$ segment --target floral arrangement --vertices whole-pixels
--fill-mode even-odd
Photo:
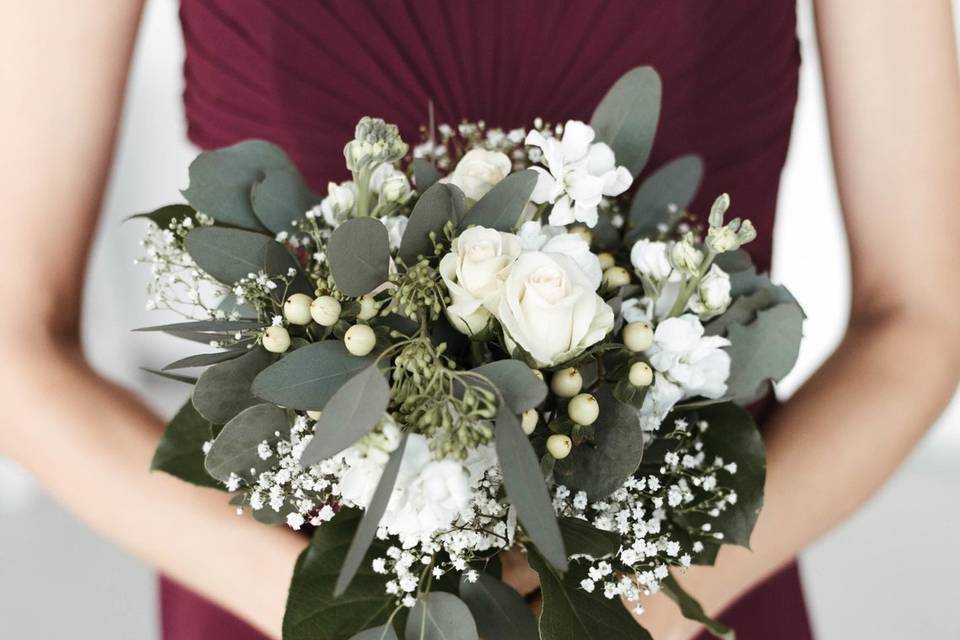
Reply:
[[[394,125],[364,117],[343,152],[352,179],[315,194],[279,147],[255,140],[202,154],[191,164],[185,203],[142,214],[155,223],[143,244],[153,272],[148,305],[187,315],[187,322],[149,328],[208,345],[215,350],[176,361],[157,373],[193,384],[192,396],[169,424],[156,452],[153,468],[233,494],[231,504],[262,522],[312,531],[312,541],[296,565],[284,625],[284,638],[522,639],[649,638],[622,601],[642,613],[644,597],[661,589],[721,638],[731,631],[707,617],[670,574],[694,564],[710,564],[721,544],[747,545],[761,505],[765,470],[763,445],[744,406],[790,370],[797,355],[803,314],[788,292],[756,272],[742,247],[756,236],[749,220],[727,219],[728,196],[717,198],[703,225],[688,211],[704,171],[699,157],[686,155],[643,175],[659,116],[660,80],[651,68],[637,68],[614,84],[590,119],[505,131],[480,122],[430,128],[412,152]],[[543,599],[539,622],[500,578],[499,552],[520,548],[540,577]],[[173,372],[203,366],[198,379]]]

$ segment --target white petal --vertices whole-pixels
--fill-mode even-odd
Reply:
[[[570,120],[565,125],[561,143],[565,162],[575,162],[584,158],[587,154],[591,143],[595,136],[594,130],[588,125],[580,121]]]
[[[626,191],[632,183],[633,179],[629,171],[624,166],[619,166],[613,171],[608,172],[603,175],[603,184],[602,193],[607,196],[616,196]]]
[[[587,169],[592,175],[601,176],[615,168],[615,158],[613,150],[606,144],[601,142],[593,144],[590,147],[587,159]]]
[[[550,200],[557,189],[557,182],[553,176],[547,171],[541,167],[532,167],[538,174],[537,182],[531,195],[531,199],[534,203],[541,204]]]
[[[570,198],[565,196],[556,201],[552,209],[549,218],[550,225],[557,225],[561,226],[569,224],[575,221],[575,219]]]

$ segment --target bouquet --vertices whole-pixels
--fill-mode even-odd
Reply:
[[[186,322],[149,328],[209,346],[212,350],[173,362],[158,373],[193,385],[192,396],[166,427],[152,467],[233,494],[230,504],[264,523],[312,532],[311,542],[296,564],[284,622],[285,639],[589,639],[650,637],[623,603],[642,613],[644,597],[661,589],[721,638],[731,631],[708,617],[671,575],[693,564],[711,564],[721,544],[747,545],[762,502],[766,460],[761,439],[745,406],[791,369],[797,355],[803,314],[789,293],[755,270],[742,247],[757,235],[749,220],[728,219],[729,197],[718,196],[703,223],[688,210],[704,172],[698,156],[682,156],[644,175],[659,116],[660,80],[650,67],[629,71],[606,93],[589,122],[533,123],[529,129],[503,130],[478,121],[426,129],[412,152],[394,125],[363,117],[343,152],[352,179],[315,194],[280,148],[258,140],[200,154],[190,167],[186,201],[143,215],[154,223],[142,245],[153,272],[148,305],[180,312]],[[538,620],[500,579],[500,552],[519,548],[540,578],[543,600]],[[198,378],[175,372],[203,366]]]

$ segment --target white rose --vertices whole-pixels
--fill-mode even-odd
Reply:
[[[638,275],[646,277],[655,282],[660,282],[667,279],[673,270],[667,254],[667,245],[662,242],[641,239],[636,242],[631,249],[630,260]]]
[[[698,289],[687,304],[691,310],[705,320],[720,314],[726,310],[732,301],[731,294],[731,282],[728,274],[714,264],[698,285]]]
[[[444,183],[451,183],[460,188],[468,199],[475,201],[479,200],[497,184],[509,174],[512,168],[512,162],[504,153],[479,149],[474,149],[467,152],[460,160],[452,173],[440,180]]]
[[[653,368],[666,375],[683,389],[685,397],[700,396],[713,399],[721,397],[726,391],[726,383],[730,368],[730,356],[722,348],[731,343],[721,336],[704,336],[704,329],[699,319],[690,313],[682,316],[665,320],[658,324],[654,333],[654,342],[647,352]]]
[[[572,358],[589,346],[603,339],[613,329],[614,317],[612,309],[595,292],[593,284],[572,259],[563,255],[540,252],[527,252],[519,256],[505,281],[498,310],[498,318],[505,329],[505,337],[528,352],[540,366],[551,366]]]
[[[543,227],[539,221],[533,221],[522,224],[518,233],[522,247],[526,251],[538,251],[563,254],[573,259],[594,285],[594,291],[600,286],[604,274],[598,256],[591,251],[589,245],[583,237],[579,234],[568,232],[565,227],[547,225]]]
[[[490,314],[496,310],[503,282],[521,249],[519,239],[514,235],[483,227],[471,227],[454,239],[451,246],[451,252],[445,255],[440,262],[439,270],[450,295],[451,303],[446,310],[448,318],[456,329],[468,335],[475,334],[483,330],[489,320]]]

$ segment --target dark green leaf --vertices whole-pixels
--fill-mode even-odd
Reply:
[[[520,595],[497,578],[481,573],[477,581],[472,583],[461,577],[459,588],[460,597],[468,606],[476,623],[480,636],[485,640],[540,640],[537,623]]]
[[[222,333],[234,333],[235,331],[259,328],[266,326],[262,321],[250,319],[246,320],[242,319],[233,321],[229,320],[202,320],[152,326],[134,329],[133,332],[154,332],[158,331],[167,332],[188,331]]]
[[[471,370],[471,373],[482,376],[490,381],[500,393],[509,409],[517,414],[539,405],[545,400],[547,393],[547,388],[543,380],[537,377],[527,365],[517,360],[507,359],[486,364]]]
[[[288,408],[302,410],[322,410],[336,391],[355,375],[372,364],[375,358],[369,356],[360,357],[350,354],[341,340],[326,340],[293,351],[271,366],[266,368],[253,380],[252,393],[260,398]]]
[[[193,393],[193,403],[198,412],[214,424],[225,424],[241,411],[262,402],[251,393],[251,384],[255,377],[273,361],[274,356],[261,347],[256,347],[236,359],[214,365],[203,372],[199,378]]]
[[[394,598],[385,592],[385,577],[374,573],[371,566],[372,558],[384,556],[386,545],[383,541],[374,541],[372,548],[347,591],[339,597],[333,597],[334,584],[361,517],[359,510],[343,509],[331,520],[316,529],[309,547],[298,558],[289,593],[283,625],[283,639],[288,640],[342,640],[371,627],[385,624],[394,606]]]
[[[617,553],[621,545],[620,535],[615,532],[597,529],[585,520],[571,517],[564,517],[559,519],[559,524],[568,556],[587,555],[597,560]]]
[[[247,352],[247,349],[243,348],[204,354],[197,354],[185,357],[167,365],[162,370],[166,371],[187,368],[207,366],[223,362],[237,358]]]
[[[467,605],[453,594],[442,592],[431,592],[423,595],[408,617],[405,635],[405,640],[479,640],[477,628]]]
[[[351,637],[350,640],[399,640],[396,632],[391,625],[382,625],[361,632]]]
[[[161,371],[145,367],[140,367],[141,370],[167,379],[192,385],[197,383],[197,378],[195,377],[175,374],[163,371]]]
[[[373,218],[354,218],[339,226],[330,237],[327,249],[327,257],[332,274],[338,288],[348,296],[363,296],[388,280],[390,254],[388,233],[383,223]]]
[[[753,266],[752,259],[746,251],[742,249],[726,252],[718,255],[713,259],[715,264],[728,274],[732,274],[748,270]]]
[[[703,161],[698,155],[685,155],[666,163],[644,179],[633,198],[629,215],[629,239],[640,237],[656,237],[658,233],[658,226],[662,224],[671,225],[674,220],[672,210],[679,216],[692,201],[698,190],[703,174]]]
[[[648,632],[636,622],[619,599],[608,599],[596,594],[588,594],[580,588],[579,581],[586,576],[586,569],[578,563],[572,565],[566,576],[562,576],[542,558],[537,549],[530,549],[528,556],[530,565],[539,574],[543,596],[543,608],[539,622],[540,637],[545,640],[653,640]]]
[[[221,486],[205,471],[204,462],[203,444],[215,436],[214,427],[196,411],[191,402],[187,401],[167,425],[152,459],[151,469],[165,472],[190,483],[206,487],[217,487]]]
[[[575,447],[567,458],[558,461],[555,467],[555,475],[558,483],[563,484],[574,491],[583,490],[594,500],[604,498],[620,487],[625,480],[635,472],[641,462],[643,454],[643,437],[638,414],[634,408],[617,400],[608,386],[600,386],[596,395],[600,408],[598,420],[594,423],[595,441]]]
[[[685,591],[671,575],[661,582],[661,588],[679,607],[683,615],[688,619],[701,623],[713,636],[722,640],[735,640],[736,635],[732,629],[707,615],[698,601]]]
[[[251,205],[257,217],[266,228],[275,233],[295,230],[291,223],[304,217],[306,212],[321,201],[321,197],[311,190],[294,166],[284,169],[276,169],[268,171],[263,179],[254,183],[251,190]]]
[[[510,232],[514,230],[537,182],[537,172],[528,169],[510,174],[497,184],[468,211],[462,223],[461,228],[474,225]]]
[[[417,201],[412,211],[400,245],[399,256],[408,266],[413,265],[419,256],[432,256],[434,252],[434,243],[430,237],[431,233],[435,234],[435,239],[439,241],[443,239],[443,229],[447,222],[456,222],[453,193],[447,185],[436,183],[424,192]]]
[[[151,212],[132,215],[129,219],[147,219],[153,222],[161,229],[169,229],[171,224],[174,220],[181,222],[187,218],[195,219],[196,211],[188,205],[184,204],[174,204],[164,206]]]
[[[289,428],[287,416],[285,411],[271,404],[258,404],[242,411],[225,424],[206,456],[205,467],[209,475],[225,483],[232,473],[249,479],[253,468],[259,473],[274,465],[275,461],[261,459],[257,450],[259,444],[264,441],[274,442],[278,439],[274,432],[286,433]]]
[[[755,320],[749,324],[731,324],[727,329],[727,336],[732,344],[728,349],[731,356],[731,370],[727,385],[727,397],[748,401],[756,398],[763,385],[769,380],[780,380],[791,370],[797,359],[802,335],[803,313],[795,303],[783,303],[758,312]]]
[[[418,193],[423,194],[435,184],[441,178],[440,174],[431,162],[423,158],[415,158],[413,162],[413,166],[415,186]]]
[[[373,495],[354,536],[344,561],[334,589],[334,596],[340,596],[348,588],[375,537],[379,524],[391,498],[406,446],[408,433],[404,434],[398,446],[391,454],[390,458],[381,475]],[[380,373],[375,371],[376,376],[382,380]]]
[[[611,88],[594,111],[590,124],[595,129],[598,141],[606,142],[613,150],[618,164],[626,166],[635,178],[645,165],[650,153],[659,120],[661,97],[661,82],[657,73],[649,66],[633,68],[622,76]]]
[[[526,435],[522,432],[518,418],[507,407],[500,407],[497,416],[495,430],[495,442],[497,454],[503,471],[504,483],[508,498],[516,508],[518,518],[526,533],[552,565],[563,571],[567,569],[567,555],[549,494],[540,472],[539,461]]]
[[[202,153],[189,166],[189,186],[182,194],[197,211],[204,212],[218,221],[249,229],[259,230],[263,228],[255,214],[250,201],[251,190],[255,182],[262,180],[266,173],[276,170],[288,169],[292,167],[291,161],[279,147],[261,140],[249,140],[227,147]]]

